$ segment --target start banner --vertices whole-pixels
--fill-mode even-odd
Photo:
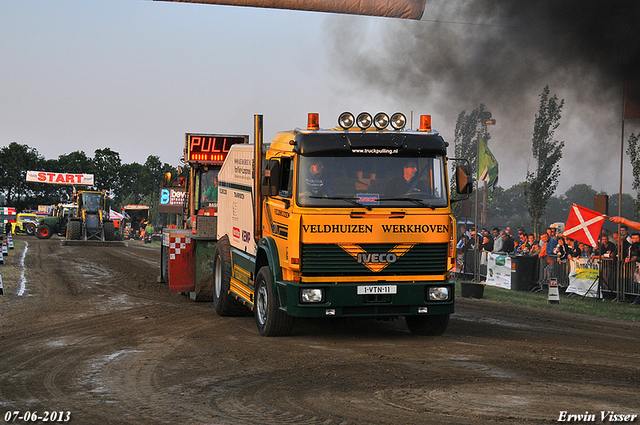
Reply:
[[[94,186],[94,174],[64,173],[51,172],[37,171],[27,171],[26,178],[26,182],[29,182],[57,184],[70,185],[77,185]]]

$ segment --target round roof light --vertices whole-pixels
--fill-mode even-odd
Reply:
[[[372,125],[373,121],[371,115],[368,113],[364,112],[359,114],[356,120],[357,125],[360,129],[364,130],[368,128]]]
[[[396,130],[400,130],[403,129],[406,125],[407,120],[404,114],[397,112],[398,113],[394,113],[391,117],[391,123],[392,127]]]
[[[351,128],[355,123],[355,119],[352,113],[348,112],[344,112],[339,116],[338,121],[338,123],[340,127],[346,130],[347,129]]]
[[[387,114],[382,112],[379,113],[374,116],[374,125],[378,130],[382,130],[386,128],[388,126],[389,122],[389,118]]]

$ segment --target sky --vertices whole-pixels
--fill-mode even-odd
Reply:
[[[140,0],[0,0],[0,147],[15,142],[33,147],[48,160],[80,149],[92,157],[95,150],[107,147],[119,153],[123,163],[144,163],[149,154],[177,167],[187,133],[253,134],[253,114],[263,114],[266,142],[278,131],[306,126],[308,112],[319,112],[321,127],[332,128],[341,112],[403,112],[417,124],[419,114],[432,114],[434,127],[452,144],[456,118],[462,110],[469,112],[484,103],[498,123],[490,128],[490,147],[500,164],[500,186],[507,188],[519,182],[536,166],[531,153],[533,122],[544,85],[565,102],[556,139],[566,141],[557,195],[582,182],[613,195],[619,190],[621,138],[622,74],[637,63],[637,41],[626,54],[628,33],[638,34],[637,2],[628,10],[611,5],[613,17],[593,7],[599,2],[479,0],[460,1],[428,0],[423,20],[416,21],[360,16]],[[631,165],[625,153],[623,163],[623,191],[633,194]],[[625,138],[640,131],[638,121],[625,121]],[[516,6],[535,2],[537,8]]]

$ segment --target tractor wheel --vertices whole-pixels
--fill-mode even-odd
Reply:
[[[405,316],[406,323],[411,333],[415,335],[432,336],[438,336],[443,334],[448,326],[449,318],[450,314],[446,314],[442,315],[418,316]]]
[[[42,224],[38,226],[36,230],[36,234],[35,234],[38,239],[49,239],[52,235],[52,231],[50,226],[46,224]]]
[[[217,242],[214,254],[212,287],[213,291],[213,303],[217,314],[221,316],[244,316],[247,310],[244,306],[229,293],[230,289],[231,271],[231,255],[229,239],[225,236]]]
[[[70,240],[81,240],[82,236],[82,224],[80,221],[72,220],[74,221],[69,221],[67,231],[69,241]]]
[[[31,236],[35,235],[36,231],[36,227],[33,223],[29,223],[24,226],[25,231],[27,235]]]
[[[292,333],[294,322],[294,317],[281,310],[278,295],[274,290],[270,268],[264,265],[259,271],[256,277],[255,284],[255,297],[254,312],[255,320],[259,333],[263,336],[286,336]]]
[[[115,239],[115,227],[113,222],[111,221],[106,221],[108,222],[104,222],[104,237],[105,241],[114,241]]]

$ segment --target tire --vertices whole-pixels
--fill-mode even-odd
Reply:
[[[38,239],[47,239],[51,238],[53,232],[50,226],[46,224],[42,224],[37,227],[36,232],[35,234]]]
[[[80,240],[82,237],[82,224],[80,221],[74,220],[73,221],[69,221],[67,231],[69,241],[70,240]]]
[[[244,306],[229,293],[230,289],[231,271],[231,255],[229,239],[225,236],[218,241],[214,253],[214,257],[212,279],[212,287],[214,308],[217,314],[221,316],[245,316],[247,308]]]
[[[104,222],[104,229],[103,227],[105,241],[114,241],[115,239],[115,227],[113,222],[111,221],[108,221]]]
[[[450,314],[445,314],[443,315],[417,316],[405,316],[406,323],[411,333],[415,335],[432,336],[437,336],[442,335],[446,330],[448,325]]]
[[[280,310],[280,305],[278,296],[274,291],[271,272],[268,266],[264,266],[259,271],[256,277],[255,284],[254,311],[255,321],[260,335],[265,336],[286,336],[291,334],[294,324],[294,317],[287,315],[284,311]]]
[[[29,223],[24,226],[24,227],[26,234],[30,236],[34,236],[36,232],[36,227],[33,223]]]

